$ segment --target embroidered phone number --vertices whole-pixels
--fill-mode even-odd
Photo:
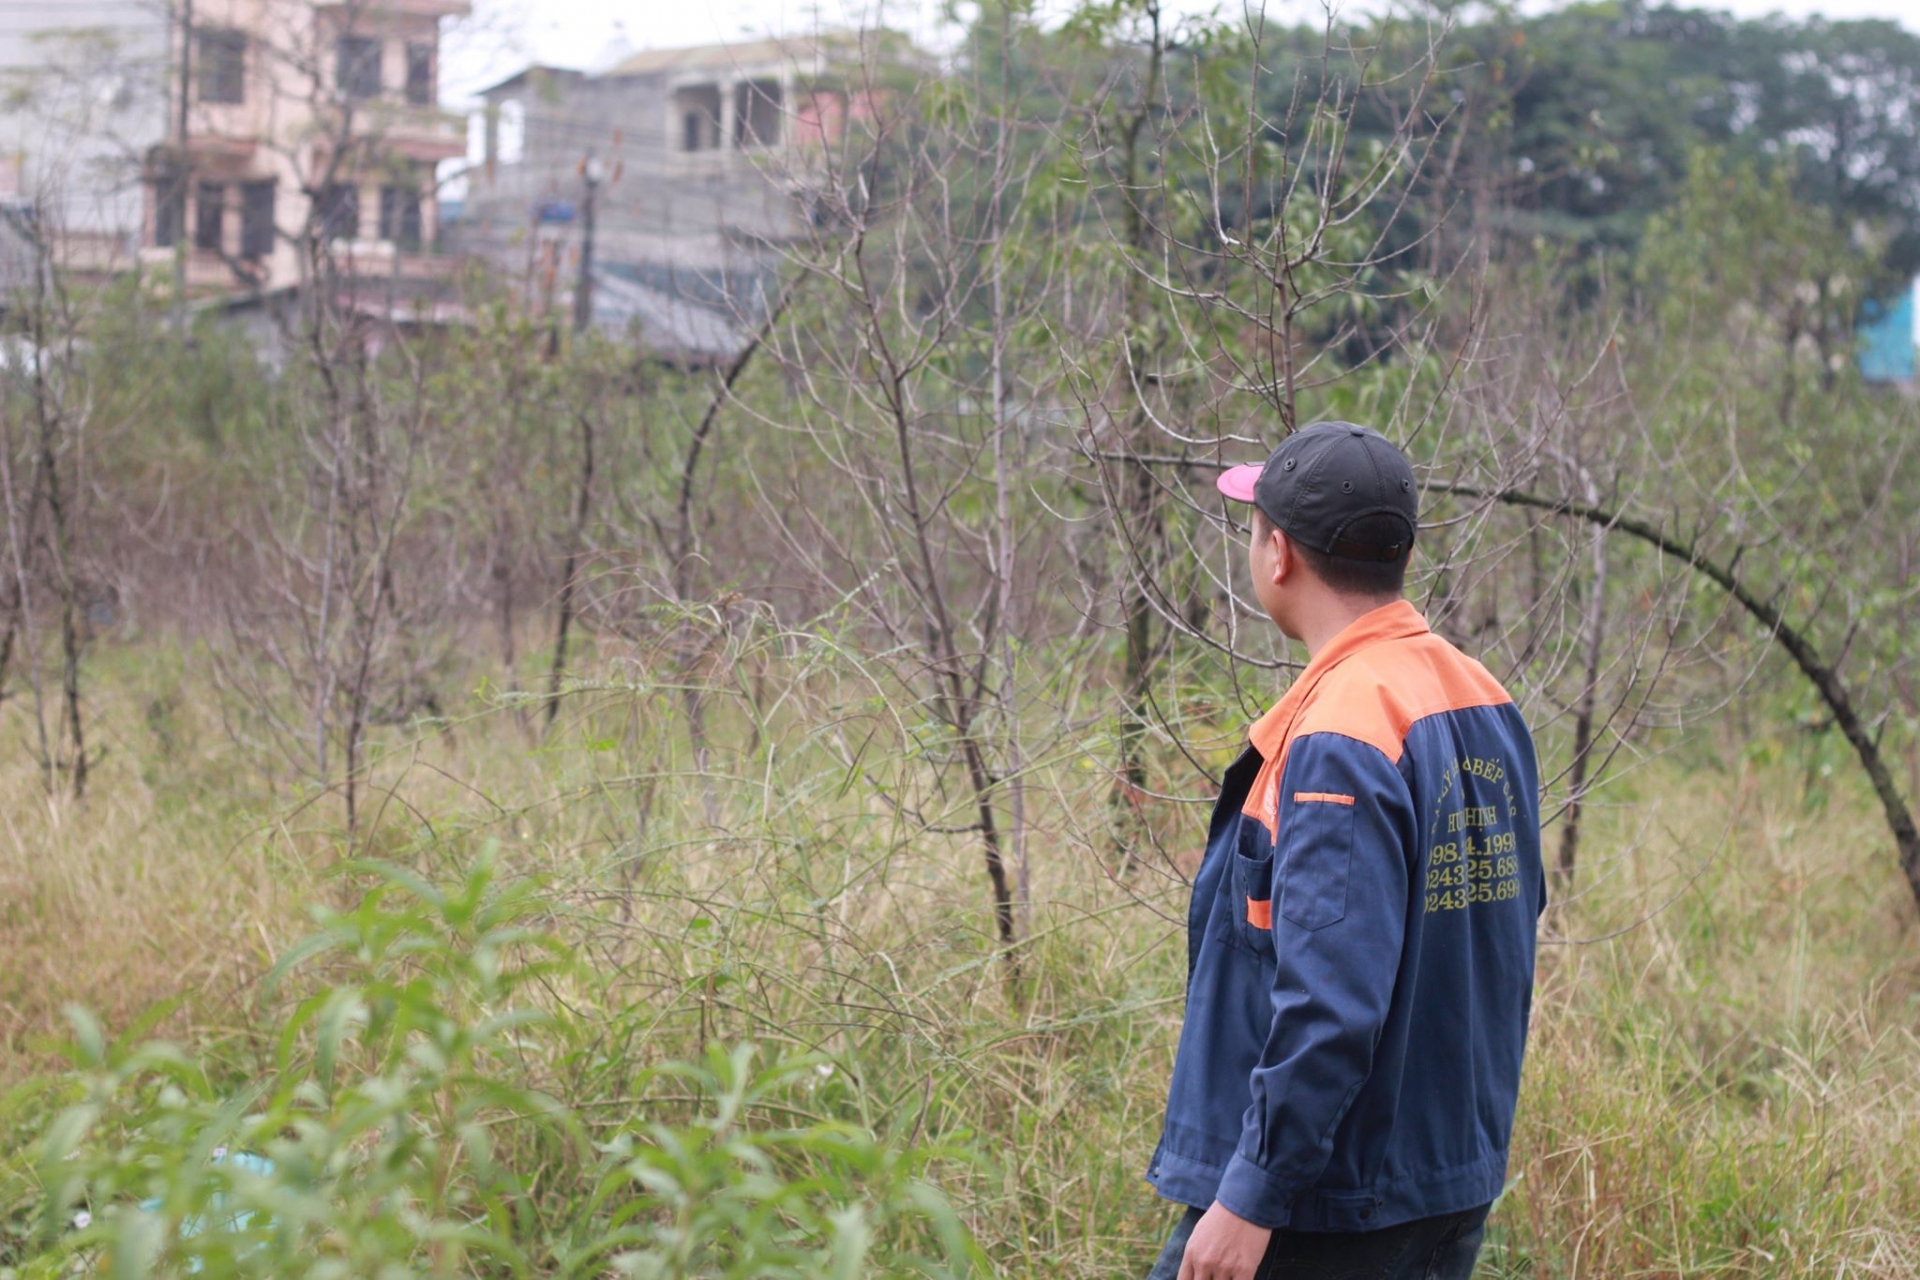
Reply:
[[[1519,897],[1520,883],[1516,878],[1493,882],[1481,882],[1441,892],[1428,892],[1425,896],[1425,913],[1430,914],[1445,911],[1463,910],[1476,903],[1493,903],[1509,901]]]
[[[1476,857],[1462,861],[1456,851],[1450,860],[1443,863],[1440,856],[1449,847],[1443,846],[1434,851],[1434,857],[1427,873],[1426,887],[1429,891],[1456,887],[1465,884],[1509,878],[1518,875],[1518,862],[1516,853],[1497,857]]]
[[[1427,914],[1465,909],[1475,904],[1507,902],[1520,896],[1518,854],[1506,851],[1516,848],[1513,833],[1497,833],[1484,841],[1448,842],[1432,848],[1426,879],[1424,909]]]

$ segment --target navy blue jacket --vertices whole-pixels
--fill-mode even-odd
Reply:
[[[1537,762],[1529,733],[1510,697],[1483,667],[1432,633],[1414,606],[1403,601],[1365,615],[1320,651],[1279,703],[1250,730],[1251,746],[1227,772],[1192,895],[1186,1011],[1162,1135],[1147,1176],[1165,1198],[1201,1208],[1216,1202],[1257,1225],[1305,1230],[1366,1230],[1489,1204],[1503,1188],[1531,1002],[1537,921],[1546,899],[1540,856]]]

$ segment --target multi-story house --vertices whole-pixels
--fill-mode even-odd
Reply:
[[[595,180],[593,313],[603,326],[637,329],[642,344],[678,356],[714,358],[739,345],[766,304],[781,252],[808,232],[819,175],[848,127],[868,109],[870,81],[858,69],[876,59],[898,68],[916,56],[903,39],[886,32],[864,36],[831,35],[641,52],[596,75],[549,67],[532,67],[482,93],[486,106],[485,164],[472,175],[457,242],[518,282],[535,303],[569,308],[584,228],[589,176]]]
[[[439,167],[466,154],[466,121],[439,108],[440,21],[469,13],[471,0],[196,0],[191,26],[176,23],[172,43],[177,93],[186,88],[184,147],[178,130],[150,156],[144,263],[156,276],[183,257],[189,293],[262,295],[297,288],[311,281],[318,262],[353,279],[377,279],[406,292],[419,292],[447,279],[451,260],[434,252],[439,238]]]

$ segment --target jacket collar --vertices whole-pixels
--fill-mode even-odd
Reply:
[[[1348,658],[1377,644],[1424,635],[1431,629],[1423,615],[1410,602],[1402,599],[1368,612],[1337,634],[1308,664],[1278,703],[1249,728],[1250,743],[1268,760],[1274,759],[1284,746],[1296,716],[1319,681]]]

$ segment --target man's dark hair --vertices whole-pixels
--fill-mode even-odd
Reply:
[[[1290,541],[1311,573],[1335,591],[1343,595],[1367,598],[1398,598],[1403,596],[1411,549],[1394,561],[1371,561],[1334,556],[1304,545],[1290,535]],[[1404,537],[1404,525],[1390,515],[1363,516],[1347,528],[1346,536],[1364,542],[1389,543]],[[1260,537],[1266,538],[1277,526],[1256,506],[1253,519]]]

